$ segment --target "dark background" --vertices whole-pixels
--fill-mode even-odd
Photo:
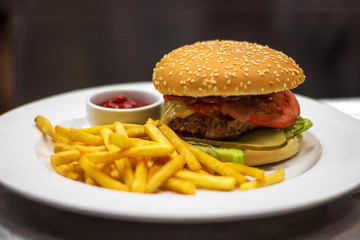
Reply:
[[[244,40],[268,45],[273,48],[282,51],[296,60],[306,74],[306,81],[294,92],[317,98],[350,97],[360,95],[360,1],[341,1],[311,0],[297,1],[283,0],[249,1],[181,0],[173,1],[109,0],[12,0],[0,1],[0,113],[30,101],[66,91],[93,86],[124,82],[151,81],[152,69],[164,54],[180,46],[202,40],[221,39]]]

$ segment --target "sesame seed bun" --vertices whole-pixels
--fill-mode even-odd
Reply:
[[[199,42],[181,47],[165,55],[156,66],[154,69],[152,79],[155,87],[161,94],[168,95],[191,96],[196,97],[216,95],[224,96],[239,95],[253,95],[264,94],[282,91],[295,88],[306,79],[301,68],[296,64],[294,60],[283,53],[267,47],[253,43],[224,40],[214,40],[209,41]]]
[[[244,156],[244,164],[250,166],[256,166],[274,163],[282,161],[290,158],[297,154],[300,150],[302,146],[303,142],[303,136],[300,134],[288,140],[287,145],[281,148],[272,150],[262,150],[264,151],[256,150],[243,150]]]

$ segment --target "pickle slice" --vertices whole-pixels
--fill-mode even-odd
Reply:
[[[221,147],[230,147],[242,149],[259,150],[268,150],[280,148],[287,144],[287,139],[282,129],[270,128],[258,128],[241,135],[238,139],[226,141],[221,140],[221,141],[218,140],[202,139],[190,137],[182,137],[183,140],[188,141],[192,141],[211,145]]]

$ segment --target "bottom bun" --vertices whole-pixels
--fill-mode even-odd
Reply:
[[[244,165],[252,166],[256,166],[268,164],[278,162],[292,157],[299,152],[303,143],[303,138],[301,134],[300,134],[288,140],[288,141],[287,145],[279,149],[260,151],[262,150],[244,150]]]

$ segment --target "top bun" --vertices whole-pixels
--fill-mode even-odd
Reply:
[[[190,96],[197,97],[215,95],[221,96],[242,95],[256,95],[277,92],[295,88],[306,79],[301,68],[296,64],[294,60],[283,53],[275,50],[268,47],[252,43],[227,40],[211,40],[183,46],[165,55],[157,64],[154,69],[152,79],[155,87],[161,94],[168,95]]]

